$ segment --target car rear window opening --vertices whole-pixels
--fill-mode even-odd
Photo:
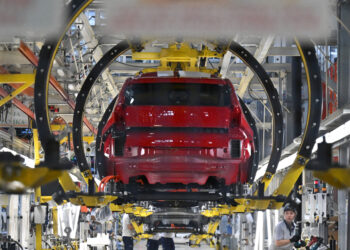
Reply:
[[[144,84],[133,84],[127,87],[124,94],[125,96],[125,104],[134,106],[141,105],[151,105],[170,106],[174,105],[197,106],[228,106],[231,104],[230,93],[229,89],[227,85],[211,84],[181,83],[150,83]]]

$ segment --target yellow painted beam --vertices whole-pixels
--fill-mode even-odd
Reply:
[[[282,195],[287,197],[294,187],[295,184],[297,180],[303,171],[305,167],[309,160],[309,159],[306,158],[301,156],[302,155],[297,155],[297,156],[292,166],[284,177],[281,183],[278,188],[274,191],[273,196],[274,196]]]
[[[16,181],[22,184],[22,186],[18,186],[19,191],[23,191],[22,189],[37,187],[53,181],[57,179],[64,171],[58,170],[52,170],[46,167],[36,168],[30,168],[23,165],[19,163],[12,162],[12,163],[1,164],[0,165],[0,176],[2,176],[1,182],[8,183]],[[9,168],[9,164],[11,168],[11,171],[6,170]]]
[[[348,188],[350,187],[350,168],[330,168],[330,169],[323,171],[313,171],[313,175],[321,180],[326,182],[331,185],[339,189],[343,189]]]
[[[35,243],[36,247],[35,249],[40,250],[42,250],[42,225],[40,224],[36,224],[35,227],[36,245]]]
[[[199,246],[200,242],[205,239],[212,239],[218,226],[220,222],[220,220],[219,219],[209,223],[208,228],[208,230],[206,234],[191,234],[191,235],[189,239],[190,241],[194,241],[195,242],[192,246],[192,247],[196,247]]]
[[[210,223],[208,229],[208,234],[210,235],[214,235],[215,232],[219,224],[220,220],[216,220],[214,223]]]
[[[210,50],[207,48],[202,49],[204,50],[199,51],[196,49],[191,48],[189,44],[185,43],[177,43],[169,46],[169,48],[164,48],[159,51],[161,52],[133,52],[132,57],[133,60],[156,60],[160,61],[160,67],[156,68],[151,68],[141,70],[144,73],[160,71],[172,71],[176,69],[179,63],[180,63],[182,70],[191,72],[195,72],[214,73],[218,70],[208,69],[203,67],[199,67],[198,62],[202,57],[209,58],[219,58],[223,57],[223,53],[219,53],[215,51]]]
[[[129,204],[117,205],[112,203],[108,205],[110,206],[111,211],[116,212],[124,213],[133,214],[137,217],[146,217],[152,214],[153,214],[153,212],[148,210],[145,208],[137,206],[134,206],[134,204],[128,203]]]
[[[35,249],[40,250],[42,249],[42,225],[40,224],[36,224],[35,227]],[[41,187],[39,187],[35,189],[35,202],[40,202],[41,192]]]
[[[263,177],[261,181],[261,183],[264,183],[264,191],[266,191],[274,176],[274,175],[268,172],[266,172]],[[258,190],[255,190],[257,191],[253,194],[256,195],[258,194]]]
[[[90,144],[95,141],[95,137],[93,136],[84,136],[83,139],[83,141],[88,143],[89,144]],[[68,141],[68,137],[67,136],[65,137],[64,138],[60,140],[60,144],[62,144]],[[72,134],[70,139],[71,139],[72,142]]]
[[[100,196],[94,196],[78,194],[76,198],[70,198],[70,202],[75,205],[83,205],[89,207],[99,207],[108,205],[111,202],[117,199],[119,197],[115,196],[108,195]]]
[[[131,223],[134,228],[134,229],[137,235],[138,234],[143,234],[144,230],[143,232],[143,224],[138,225],[136,221],[135,220],[131,220]]]
[[[29,83],[33,84],[35,81],[35,74],[33,73],[31,74],[0,74],[0,84],[11,83]]]
[[[66,171],[64,171],[61,176],[60,176],[58,180],[65,192],[69,191],[80,192],[81,192],[80,188],[75,184],[69,175],[70,174]]]
[[[40,150],[41,146],[39,138],[38,132],[39,131],[35,128],[32,129],[33,134],[34,146],[34,153],[35,165],[39,165],[40,163]]]
[[[52,131],[61,131],[65,129],[66,128],[66,124],[51,124],[50,127]]]
[[[17,95],[21,94],[21,93],[32,85],[33,85],[34,82],[27,82],[25,83],[21,86],[2,99],[0,101],[0,107],[17,96]]]
[[[58,220],[57,211],[57,207],[53,207],[52,210],[53,226],[53,233],[57,238],[58,236]]]
[[[132,55],[132,59],[135,60],[160,60],[160,52],[133,52]]]
[[[42,196],[41,195],[40,200],[41,205],[43,203],[47,203],[52,200],[52,196]]]

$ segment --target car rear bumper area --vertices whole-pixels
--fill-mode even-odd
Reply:
[[[237,183],[239,180],[241,161],[236,159],[223,159],[204,157],[182,156],[168,156],[164,155],[162,156],[137,158],[133,157],[125,158],[126,157],[109,159],[109,164],[108,172],[111,174],[118,174],[124,184],[130,183],[128,178],[138,176],[145,176],[150,184],[154,184],[158,183],[162,184],[173,183],[179,183],[186,184],[195,183],[201,185],[205,184],[210,176],[225,180],[226,185]]]

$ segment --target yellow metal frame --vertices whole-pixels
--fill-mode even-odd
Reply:
[[[195,72],[218,73],[215,71],[198,67],[199,59],[203,57],[214,57],[219,58],[224,55],[207,49],[200,51],[193,49],[186,43],[177,43],[172,45],[167,49],[163,49],[158,53],[138,52],[134,52],[132,56],[133,60],[160,60],[160,66],[156,69],[144,69],[143,72],[170,71],[175,71],[179,64],[182,70],[186,71]],[[250,211],[271,208],[278,208],[283,204],[272,199],[237,199],[239,206],[222,206],[205,211],[202,214],[208,217],[214,217],[233,213]],[[281,195],[287,196],[293,188],[293,186],[305,167],[309,159],[298,155],[293,165],[284,178],[280,185],[273,194],[274,196]],[[94,197],[90,196],[78,195],[77,198],[71,198],[72,202],[76,204],[90,206],[105,205],[118,198],[113,196]],[[139,216],[147,216],[152,213],[141,207],[134,207],[131,205],[126,205],[120,206],[111,204],[110,206],[117,211],[122,211],[132,213]],[[211,239],[219,223],[219,219],[214,222],[210,223],[207,234],[199,235],[191,235],[191,240],[195,241],[195,244],[199,244],[203,239]],[[66,180],[69,176],[66,172],[60,179],[67,191],[68,190],[80,191],[73,182]],[[273,173],[265,173],[262,181],[265,185],[265,190],[267,189],[273,177]],[[143,224],[139,225],[134,221],[132,223],[138,235],[143,235]],[[90,170],[82,173],[85,180],[91,179],[92,177]],[[334,175],[340,178],[341,172],[332,171]],[[73,18],[70,23],[71,24],[81,11],[79,11]],[[307,69],[304,56],[300,53],[302,57],[305,67]],[[310,82],[308,73],[306,69],[307,77],[308,84]],[[338,185],[344,185],[343,181],[339,181]],[[53,61],[51,61],[50,69],[49,76],[50,74]],[[83,9],[92,1],[88,1]],[[58,46],[54,49],[56,54]],[[297,43],[299,50],[301,46]],[[308,86],[310,92],[310,83]],[[308,112],[308,120],[310,115]]]
[[[142,70],[143,73],[162,71],[173,71],[177,68],[179,63],[181,65],[181,69],[185,71],[196,72],[203,72],[212,74],[217,73],[217,69],[208,69],[204,67],[199,67],[198,63],[201,58],[219,58],[223,57],[223,54],[211,50],[206,47],[200,51],[196,49],[191,48],[189,44],[185,43],[174,43],[167,48],[163,48],[160,52],[132,52],[132,60],[156,60],[160,61],[160,66],[157,68],[147,68]]]
[[[52,210],[53,226],[53,233],[57,238],[58,236],[58,220],[57,207],[53,207]]]
[[[306,165],[310,159],[302,156],[299,153],[300,147],[298,153],[294,162],[292,166],[288,171],[278,188],[274,191],[273,195],[276,196],[281,195],[288,196],[297,180],[303,171]],[[308,96],[311,97],[311,82],[309,73],[308,66],[305,56],[301,48],[299,41],[295,39],[296,44],[302,60],[305,70],[308,89]],[[308,103],[308,108],[306,128],[308,128],[309,124],[311,108],[311,98],[309,98]],[[266,174],[265,175],[263,181],[265,181],[265,191],[272,180],[272,176],[266,176],[271,178],[265,178]],[[302,146],[305,138],[305,132],[301,144]]]
[[[208,228],[208,230],[206,234],[192,234],[189,239],[189,240],[195,242],[192,244],[192,248],[193,247],[199,246],[200,242],[205,239],[207,239],[211,240],[213,237],[218,226],[220,222],[220,220],[219,219],[209,223]]]
[[[83,139],[83,141],[88,142],[86,143],[90,144],[95,141],[95,137],[93,136],[84,136]],[[68,136],[64,137],[64,138],[60,140],[60,144],[62,144],[68,141]],[[70,135],[70,138],[72,142],[72,135]]]
[[[0,84],[11,83],[32,83],[32,85],[35,81],[35,73],[30,73],[32,74],[0,74]]]
[[[42,225],[40,224],[36,224],[35,227],[35,249],[40,250],[42,249]],[[39,187],[35,189],[35,201],[38,202],[40,201],[41,192],[41,188]]]
[[[350,187],[350,168],[330,168],[330,169],[323,171],[313,171],[313,175],[321,180],[326,182],[335,187],[339,189],[343,189],[348,188]]]
[[[119,197],[109,195],[99,196],[93,196],[82,194],[78,194],[76,198],[71,198],[69,199],[72,204],[77,205],[83,205],[89,207],[99,207],[108,205],[111,202],[117,199]]]
[[[238,203],[240,203],[236,206],[226,205],[220,205],[217,207],[212,208],[204,211],[200,213],[204,216],[212,218],[215,217],[220,217],[224,215],[230,215],[235,213],[239,213],[250,212],[258,210],[274,209],[278,209],[283,206],[283,202],[277,202],[276,200],[272,199],[256,199],[243,198],[234,200]]]
[[[72,198],[69,199],[72,204],[77,205],[82,205],[90,207],[102,206],[106,206],[107,205],[118,198],[117,196],[113,196],[109,195],[99,196],[84,194],[80,193],[81,189],[75,184],[69,175],[70,174],[66,171],[62,173],[62,174],[58,179],[62,187],[65,192],[72,191],[76,193],[78,193],[76,197]]]
[[[21,183],[22,188],[19,191],[37,187],[53,181],[57,179],[64,171],[58,170],[53,170],[45,167],[35,168],[29,168],[18,162],[12,162],[10,163],[0,163],[0,170],[1,182],[8,183],[15,181]]]
[[[34,155],[35,165],[39,165],[40,163],[40,152],[41,144],[39,139],[38,130],[36,128],[32,128],[33,135],[34,149]]]
[[[2,99],[0,101],[0,107],[4,105],[6,103],[14,98],[35,83],[35,74],[0,74],[0,84],[5,83],[23,83],[23,85],[22,85],[18,88]]]
[[[273,194],[274,196],[281,195],[288,196],[289,194],[292,190],[297,180],[303,171],[305,167],[309,160],[308,158],[303,157],[299,155],[298,154],[292,166],[289,170],[279,186],[274,192]]]
[[[117,205],[112,203],[108,205],[110,206],[111,211],[116,212],[131,214],[135,215],[137,217],[146,217],[154,213],[152,212],[154,211],[150,211],[142,207],[138,206],[134,206],[134,204],[128,203],[129,204]]]
[[[145,235],[144,230],[142,222],[141,224],[137,224],[137,223],[135,220],[131,220],[131,223],[134,228],[135,232],[136,232],[136,236],[134,236],[134,239],[139,240],[143,239],[147,239],[153,237],[153,235],[151,234],[146,234]]]
[[[80,188],[75,184],[69,175],[69,174],[66,170],[59,178],[58,180],[60,184],[65,192],[70,191],[77,192],[81,192]]]

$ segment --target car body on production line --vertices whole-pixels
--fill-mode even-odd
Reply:
[[[122,88],[115,104],[113,112],[103,130],[102,134],[105,134],[104,153],[107,175],[118,175],[121,182],[127,185],[132,178],[141,178],[149,184],[167,184],[172,183],[205,185],[210,180],[222,181],[226,185],[247,182],[251,171],[252,157],[254,150],[253,131],[246,120],[233,86],[229,80],[215,77],[188,77],[160,76],[150,73],[127,79]]]

